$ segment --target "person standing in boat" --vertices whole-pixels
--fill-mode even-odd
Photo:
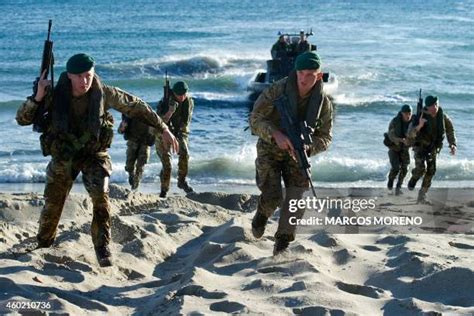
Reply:
[[[304,31],[302,30],[301,29],[299,36],[300,34],[300,37],[295,49],[296,57],[302,54],[303,53],[311,50],[311,46],[307,39],[307,37]]]

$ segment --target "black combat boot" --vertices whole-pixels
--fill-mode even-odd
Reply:
[[[111,253],[108,246],[107,245],[103,245],[105,246],[102,246],[95,248],[96,255],[98,262],[101,267],[109,267],[113,265],[112,262]]]
[[[194,192],[193,188],[188,185],[187,181],[183,180],[178,180],[178,188],[182,189],[187,193],[192,193]]]
[[[390,179],[389,177],[387,184],[387,188],[390,190],[394,189],[393,188],[394,179]]]
[[[430,201],[426,199],[426,195],[427,189],[421,188],[418,195],[417,202],[419,204],[432,205],[431,201]]]
[[[136,190],[138,188],[140,181],[140,176],[141,175],[137,174],[134,176],[133,183],[132,185],[131,183],[131,188],[132,190]]]
[[[133,174],[131,171],[128,175],[128,184],[130,184],[130,185],[133,189],[133,184],[134,182],[133,180],[134,176],[133,178]]]
[[[257,211],[253,218],[252,223],[252,233],[255,238],[260,238],[263,236],[268,219],[267,217]]]
[[[401,184],[402,183],[398,182],[395,190],[395,195],[398,196],[403,194],[403,191],[401,189]]]
[[[283,252],[288,248],[290,240],[290,236],[286,235],[279,235],[275,240],[274,248],[273,251],[273,255],[275,256]]]
[[[37,244],[36,249],[43,248],[50,248],[52,245],[54,241],[54,239],[50,240],[51,241],[46,241],[41,239],[37,239]]]
[[[412,177],[409,181],[408,184],[408,189],[411,191],[413,191],[416,185],[417,181],[417,180]]]
[[[167,196],[167,194],[168,190],[162,189],[161,190],[159,197],[162,198],[166,198]]]

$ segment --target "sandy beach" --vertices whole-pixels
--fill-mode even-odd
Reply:
[[[457,214],[456,226],[462,225],[468,233],[405,233],[337,234],[321,230],[310,233],[299,233],[287,253],[273,257],[272,251],[276,221],[272,218],[263,239],[257,240],[251,236],[250,225],[257,199],[257,195],[208,192],[195,194],[187,197],[175,194],[161,201],[156,194],[132,192],[118,185],[111,185],[112,219],[112,248],[115,266],[101,269],[96,261],[89,233],[93,207],[87,195],[73,192],[67,200],[58,230],[58,236],[52,248],[29,251],[34,245],[40,210],[44,202],[42,195],[37,193],[0,193],[0,291],[1,313],[18,312],[18,308],[6,308],[7,302],[48,302],[46,311],[75,314],[197,315],[229,313],[275,315],[439,315],[472,315],[474,311],[474,238],[473,234],[474,202],[469,189],[449,191],[449,199],[439,204],[435,197],[447,196],[433,190],[433,206],[418,207],[415,203],[415,192],[410,192],[401,197],[390,195],[381,189],[358,189],[350,194],[362,196],[377,195],[379,211],[384,214],[406,212],[444,212],[449,215]],[[435,210],[436,204],[444,206]],[[322,188],[319,193],[326,194]]]

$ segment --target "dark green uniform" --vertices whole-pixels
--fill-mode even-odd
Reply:
[[[258,200],[257,213],[266,218],[270,217],[278,206],[282,203],[282,190],[281,181],[282,177],[286,189],[297,188],[305,189],[309,188],[309,183],[296,162],[290,156],[287,151],[282,150],[277,146],[272,137],[272,133],[276,130],[280,130],[280,116],[273,102],[282,95],[286,94],[289,100],[290,113],[295,113],[300,121],[304,120],[315,123],[316,117],[314,109],[321,107],[319,127],[313,133],[313,143],[309,150],[310,157],[326,150],[332,141],[332,119],[333,109],[330,101],[323,91],[323,83],[318,81],[309,96],[305,98],[299,97],[296,82],[296,73],[292,72],[289,77],[276,82],[262,93],[256,101],[250,117],[250,126],[253,133],[259,137],[257,144],[256,175],[257,185],[261,192]],[[294,240],[296,227],[288,222],[289,217],[294,215],[289,213],[287,205],[282,206],[279,223],[275,237],[280,239],[283,235],[290,241]],[[297,217],[302,217],[304,213],[298,212]],[[303,190],[295,190],[301,193]]]
[[[309,42],[305,39],[306,40],[301,40],[297,43],[295,51],[296,55],[297,56],[303,53],[311,50],[311,46]]]
[[[273,59],[276,59],[287,58],[287,55],[290,50],[290,45],[285,41],[286,42],[282,42],[279,40],[272,46],[271,50],[271,54]]]
[[[41,138],[44,154],[53,156],[47,167],[46,187],[44,192],[45,202],[39,221],[40,225],[37,237],[40,247],[49,247],[54,241],[58,224],[65,201],[78,174],[82,172],[84,185],[92,200],[93,206],[93,216],[91,228],[92,239],[96,249],[106,247],[110,241],[110,228],[111,222],[108,189],[109,180],[112,170],[111,160],[107,151],[111,144],[113,135],[113,119],[108,110],[112,108],[130,117],[140,119],[152,126],[158,131],[162,131],[166,126],[155,112],[143,101],[117,88],[101,84],[96,75],[91,88],[87,94],[77,98],[72,96],[70,82],[67,78],[67,74],[63,72],[54,91],[54,103],[50,95],[46,96],[44,101],[52,116],[52,121],[48,130]],[[32,98],[28,98],[17,111],[16,121],[21,125],[31,125],[39,105]]]
[[[127,149],[126,156],[127,154],[125,169],[129,175],[129,182],[133,189],[137,188],[141,180],[144,171],[144,167],[148,162],[150,155],[150,148],[155,142],[154,129],[148,125],[143,123],[137,119],[131,119],[124,115],[122,115],[122,120],[128,125],[124,133],[124,137],[127,141]]]
[[[424,199],[424,196],[431,185],[433,177],[436,171],[436,161],[437,155],[442,147],[444,138],[446,134],[449,146],[456,145],[456,140],[454,128],[451,120],[443,111],[441,107],[439,107],[436,117],[433,117],[426,112],[423,117],[428,120],[419,132],[416,131],[415,126],[410,125],[408,133],[410,139],[414,140],[415,167],[412,171],[412,176],[408,184],[410,189],[414,188],[418,180],[423,177],[420,193],[421,199]]]
[[[294,60],[292,54],[292,49],[290,45],[286,41],[284,42],[277,41],[272,47],[271,52],[272,57],[272,61],[268,70],[272,79],[270,81],[276,81],[281,79],[287,76],[293,68],[293,62]]]
[[[391,166],[389,174],[389,189],[391,189],[391,185],[398,174],[398,179],[396,187],[400,190],[407,172],[408,166],[410,163],[409,147],[404,144],[402,140],[407,138],[407,133],[410,122],[403,121],[402,113],[400,111],[391,121],[389,125],[388,136],[390,140],[393,144],[389,148],[388,154]]]
[[[188,138],[194,105],[193,99],[189,96],[181,103],[177,102],[171,93],[170,100],[171,106],[175,108],[175,110],[168,123],[170,130],[176,137],[179,143],[178,176],[178,183],[184,183],[188,173],[189,151],[188,145],[189,143]],[[162,163],[162,170],[160,174],[161,186],[161,190],[165,192],[169,191],[172,167],[171,162],[171,153],[169,149],[165,147],[161,139],[156,139],[156,151]],[[157,111],[161,118],[168,112],[170,105],[166,104],[163,100],[159,102]]]

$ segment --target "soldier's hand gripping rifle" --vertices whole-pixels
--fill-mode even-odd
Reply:
[[[417,104],[417,113],[413,121],[414,127],[417,127],[419,124],[421,119],[423,119],[423,114],[424,114],[423,110],[423,106],[422,89],[420,89],[419,92],[419,96]],[[434,141],[422,152],[422,156],[423,156],[428,160],[426,161],[431,161],[433,158],[432,153],[435,147],[435,143]]]
[[[42,59],[40,73],[40,77],[37,77],[33,85],[33,99],[36,95],[38,90],[38,84],[41,79],[47,79],[50,72],[51,74],[51,92],[53,91],[54,85],[54,75],[53,68],[54,64],[53,47],[53,41],[51,41],[51,34],[52,20],[49,20],[47,38],[44,43]],[[44,101],[42,101],[39,106],[36,112],[35,116],[33,120],[33,130],[37,132],[42,133],[46,131],[48,120],[48,113]]]
[[[279,112],[281,119],[281,127],[284,129],[285,133],[290,140],[294,148],[298,164],[303,174],[309,182],[314,197],[317,197],[311,178],[310,170],[311,166],[311,163],[307,154],[305,147],[312,144],[312,138],[311,136],[313,129],[307,125],[306,121],[300,122],[294,119],[289,111],[288,106],[289,102],[287,97],[284,95],[272,102]]]

